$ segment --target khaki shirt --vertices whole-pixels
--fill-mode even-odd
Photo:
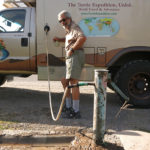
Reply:
[[[66,31],[66,36],[65,45],[65,49],[66,51],[70,49],[74,44],[80,36],[86,36],[84,34],[78,25],[73,22],[72,21],[71,26],[69,31]],[[82,48],[83,47],[79,48],[82,49]]]

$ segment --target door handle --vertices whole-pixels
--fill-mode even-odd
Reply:
[[[28,45],[28,38],[21,38],[21,46],[23,47],[27,47]]]

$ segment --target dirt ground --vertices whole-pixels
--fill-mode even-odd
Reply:
[[[26,135],[26,136],[33,135],[66,135],[72,135],[79,134],[76,136],[83,140],[83,141],[75,140],[77,146],[77,142],[81,147],[80,141],[82,144],[85,138],[89,137],[86,141],[91,139],[90,137],[80,133],[79,131],[87,130],[91,130],[93,125],[93,94],[94,88],[89,86],[80,88],[81,94],[80,108],[82,117],[81,119],[66,119],[60,118],[60,120],[56,122],[52,120],[49,109],[48,88],[48,83],[45,81],[37,81],[37,75],[31,75],[33,76],[24,79],[20,78],[15,78],[13,82],[8,82],[3,85],[0,89],[0,96],[1,94],[0,103],[0,135],[17,135],[21,136]],[[150,109],[145,109],[129,108],[121,112],[117,118],[115,117],[120,108],[122,104],[120,101],[118,95],[109,89],[107,91],[107,110],[106,127],[107,133],[105,138],[106,150],[108,146],[112,147],[115,145],[118,149],[122,148],[119,139],[113,136],[113,131],[130,130],[137,130],[146,131],[150,132],[150,128],[149,124],[150,120],[149,113],[150,115]],[[52,81],[51,86],[53,105],[55,113],[57,113],[61,100],[63,93],[63,89],[60,82]]]

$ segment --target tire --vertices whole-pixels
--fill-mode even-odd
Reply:
[[[6,77],[4,75],[0,75],[0,86],[4,84],[6,80]]]
[[[129,103],[130,103],[136,106],[145,107],[150,106],[150,62],[146,60],[134,60],[136,61],[132,61],[126,64],[122,67],[120,69],[117,73],[114,79],[114,81],[122,91],[123,92],[128,96],[130,100]],[[120,99],[123,101],[124,101],[122,98]]]

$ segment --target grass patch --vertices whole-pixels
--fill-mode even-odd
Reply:
[[[18,115],[15,113],[0,113],[0,130],[13,129],[13,124],[18,123],[14,118]]]
[[[10,127],[13,123],[14,122],[6,121],[1,121],[0,119],[0,130],[4,130],[12,128]]]

